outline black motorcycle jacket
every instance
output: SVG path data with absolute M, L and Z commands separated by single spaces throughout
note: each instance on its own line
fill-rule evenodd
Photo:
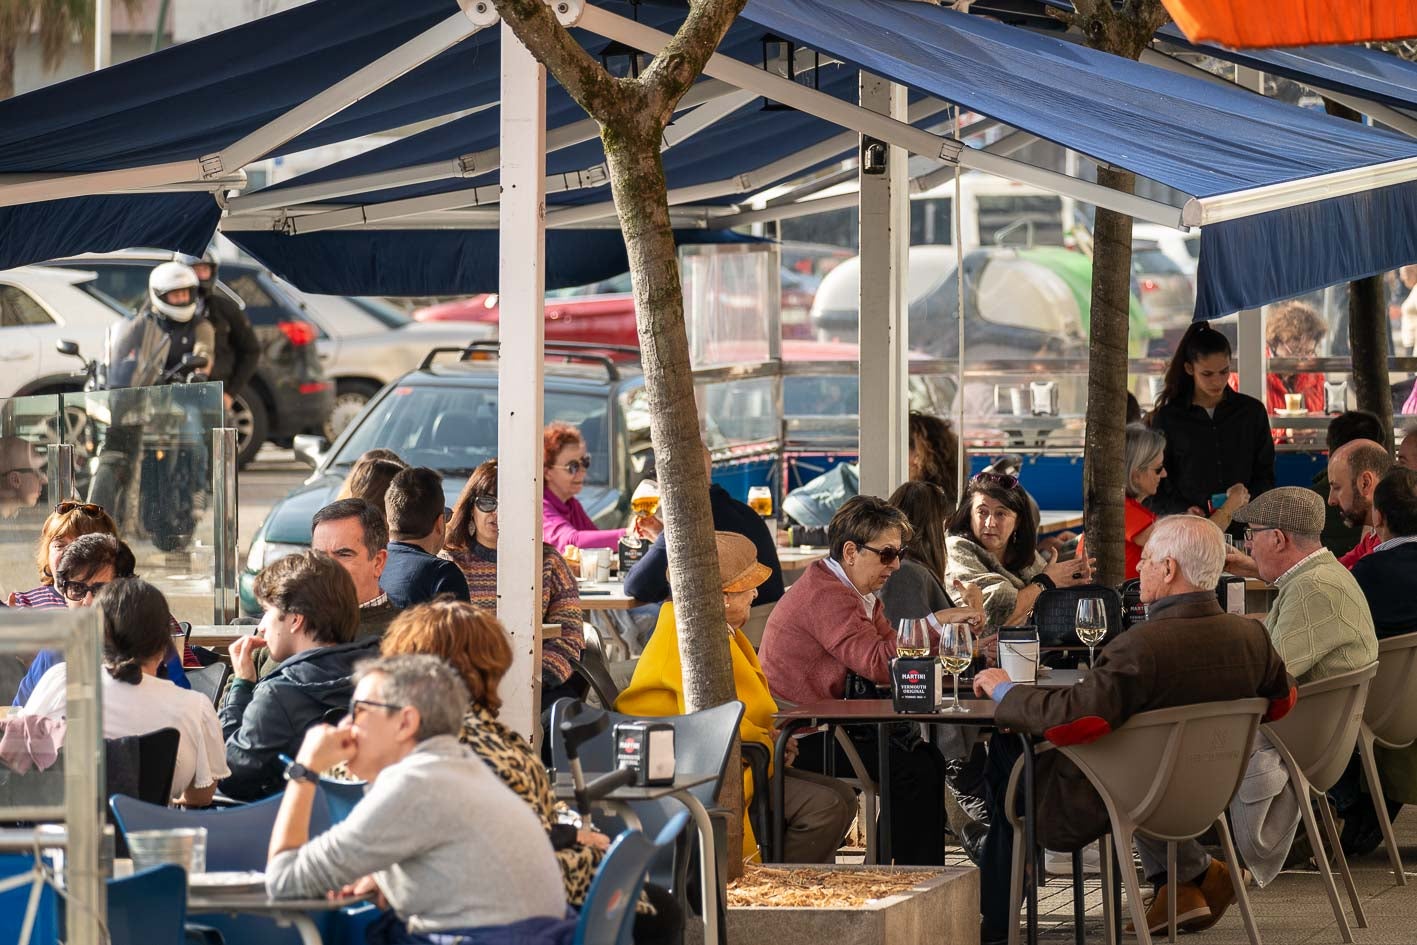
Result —
M 207 372 L 212 380 L 224 382 L 226 393 L 235 396 L 243 391 L 256 371 L 261 356 L 262 348 L 249 319 L 240 305 L 219 291 L 201 294 L 198 314 L 211 324 L 214 332 L 214 358 Z
M 172 321 L 156 313 L 146 305 L 139 315 L 150 320 L 169 337 L 169 348 L 163 368 L 167 372 L 178 366 L 188 353 L 206 357 L 208 366 L 199 370 L 203 374 L 209 374 L 214 357 L 214 331 L 211 323 L 199 315 L 185 323 Z

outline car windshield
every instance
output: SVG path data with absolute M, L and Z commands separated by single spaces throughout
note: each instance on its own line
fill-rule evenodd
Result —
M 467 476 L 483 462 L 497 455 L 497 393 L 494 386 L 396 386 L 367 411 L 339 450 L 327 472 L 346 472 L 364 451 L 376 448 L 391 449 L 410 465 L 430 467 L 446 475 Z M 544 414 L 548 422 L 562 420 L 578 427 L 594 460 L 585 480 L 595 485 L 608 482 L 607 397 L 549 391 L 545 393 Z

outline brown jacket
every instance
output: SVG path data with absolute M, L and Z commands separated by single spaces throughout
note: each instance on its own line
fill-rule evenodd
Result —
M 1064 689 L 1016 685 L 1008 690 L 996 708 L 996 721 L 1002 726 L 1046 738 L 1058 745 L 1088 743 L 1123 725 L 1133 714 L 1174 706 L 1261 696 L 1272 700 L 1268 721 L 1287 714 L 1297 696 L 1293 685 L 1261 622 L 1222 611 L 1213 592 L 1198 592 L 1161 599 L 1150 606 L 1149 619 L 1117 637 L 1100 653 L 1095 670 L 1077 685 Z M 1039 840 L 1050 849 L 1074 850 L 1100 837 L 1109 827 L 1102 800 L 1076 765 L 1055 751 L 1040 756 L 1036 775 Z

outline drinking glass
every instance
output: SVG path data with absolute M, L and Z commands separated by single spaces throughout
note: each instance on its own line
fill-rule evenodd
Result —
M 927 622 L 923 619 L 904 619 L 897 622 L 897 656 L 901 658 L 915 658 L 924 659 L 930 656 L 931 645 Z
M 958 695 L 958 676 L 971 665 L 974 653 L 974 644 L 972 626 L 966 623 L 947 623 L 941 627 L 939 639 L 939 660 L 943 669 L 951 675 L 953 682 L 953 694 L 952 703 L 941 711 L 948 712 L 965 712 L 969 710 L 960 703 Z
M 1104 602 L 1101 598 L 1092 597 L 1079 599 L 1077 607 L 1075 625 L 1078 638 L 1089 650 L 1088 666 L 1090 670 L 1095 660 L 1095 646 L 1103 640 L 1107 632 L 1107 616 Z
M 644 517 L 656 515 L 660 501 L 660 491 L 656 481 L 649 479 L 645 479 L 638 484 L 632 495 L 631 505 L 636 517 Z
M 751 486 L 748 491 L 748 504 L 753 511 L 762 517 L 767 518 L 773 516 L 773 502 L 771 490 L 766 486 Z

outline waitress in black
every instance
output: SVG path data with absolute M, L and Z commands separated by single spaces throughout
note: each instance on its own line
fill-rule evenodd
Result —
M 1228 338 L 1204 321 L 1194 322 L 1183 336 L 1166 373 L 1164 387 L 1155 404 L 1149 423 L 1166 437 L 1164 462 L 1167 473 L 1150 505 L 1157 515 L 1180 513 L 1209 515 L 1212 497 L 1225 494 L 1240 500 L 1235 507 L 1275 486 L 1274 447 L 1265 404 L 1230 387 L 1232 350 Z

